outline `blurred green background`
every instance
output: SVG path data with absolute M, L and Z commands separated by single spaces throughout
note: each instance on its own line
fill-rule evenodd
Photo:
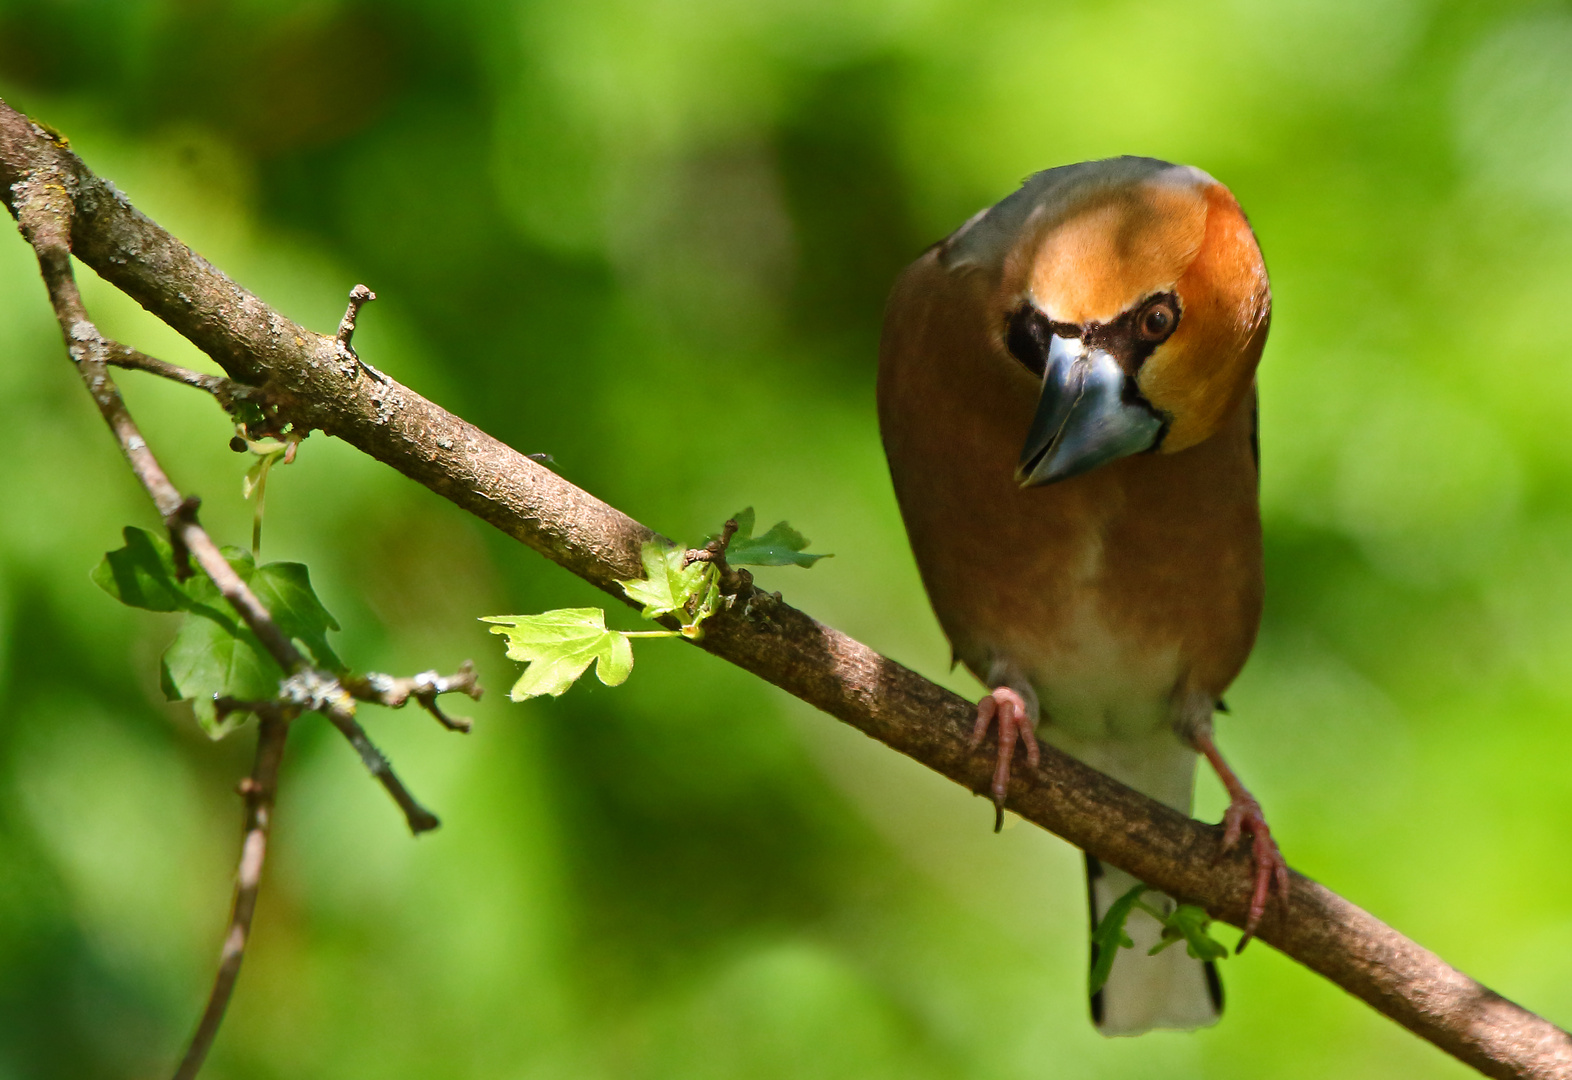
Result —
M 1263 637 L 1221 723 L 1221 743 L 1259 795 L 1291 861 L 1527 1007 L 1572 1023 L 1572 687 L 1572 383 L 1565 312 L 1572 289 L 1572 6 L 1542 3 L 1303 0 L 1051 4 L 997 0 L 691 0 L 687 2 L 0 0 L 0 97 L 57 127 L 141 208 L 292 318 L 327 332 L 357 280 L 378 291 L 355 342 L 368 360 L 668 535 L 697 539 L 742 505 L 797 524 L 832 561 L 759 575 L 807 610 L 960 690 L 905 546 L 878 443 L 871 393 L 883 296 L 902 264 L 1037 168 L 1131 151 L 1202 166 L 1231 186 L 1254 220 L 1273 276 L 1277 310 L 1261 378 L 1269 598 Z M 1463 1075 L 1463 1068 L 1264 946 L 1223 964 L 1229 1011 L 1216 1030 L 1105 1042 L 1086 1020 L 1084 905 L 1078 853 L 1028 825 L 993 836 L 987 804 L 695 649 L 648 642 L 630 683 L 517 707 L 504 694 L 516 671 L 476 616 L 605 601 L 599 593 L 341 444 L 315 436 L 271 484 L 264 557 L 304 560 L 345 629 L 336 642 L 354 666 L 406 673 L 476 657 L 490 692 L 467 739 L 416 713 L 367 712 L 367 724 L 445 826 L 416 842 L 347 746 L 310 718 L 293 734 L 255 941 L 207 1075 L 215 1078 L 1366 1077 Z M 213 745 L 156 688 L 170 622 L 116 605 L 87 579 L 124 524 L 157 524 L 69 369 L 26 246 L 0 236 L 0 1080 L 166 1074 L 205 1000 L 228 907 L 250 733 Z M 201 396 L 128 373 L 122 382 L 151 442 L 223 541 L 245 543 L 250 522 L 224 416 Z M 175 362 L 205 363 L 172 333 L 85 271 L 88 301 L 107 333 Z M 1207 777 L 1198 813 L 1215 821 L 1224 799 Z

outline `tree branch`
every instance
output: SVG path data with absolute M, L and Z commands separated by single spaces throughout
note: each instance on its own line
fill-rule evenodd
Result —
M 252 774 L 239 786 L 245 801 L 246 815 L 229 930 L 225 936 L 218 973 L 206 1007 L 186 1053 L 174 1075 L 174 1080 L 195 1080 L 217 1034 L 237 980 L 254 915 L 271 824 L 279 770 L 291 715 L 271 702 L 255 706 L 259 719 L 256 758 Z
M 381 382 L 387 383 L 389 378 L 358 356 L 351 343 L 360 309 L 367 303 L 376 300 L 376 294 L 363 284 L 358 284 L 350 291 L 348 306 L 338 328 L 335 339 L 342 353 L 353 359 L 360 368 Z
M 63 182 L 70 179 L 57 168 L 46 168 L 6 187 L 7 203 L 34 252 L 70 356 L 133 471 L 164 520 L 171 539 L 177 577 L 189 576 L 192 557 L 288 677 L 280 685 L 279 701 L 243 704 L 221 699 L 214 704 L 221 712 L 243 707 L 259 715 L 258 754 L 251 778 L 243 785 L 247 814 L 230 927 L 209 1001 L 175 1078 L 189 1080 L 197 1075 L 218 1032 L 239 973 L 256 905 L 281 757 L 290 720 L 304 708 L 322 712 L 347 737 L 375 778 L 389 791 L 415 834 L 436 828 L 439 821 L 413 798 L 354 718 L 354 700 L 333 675 L 315 671 L 197 521 L 198 498 L 182 496 L 168 478 L 136 426 L 107 368 L 112 361 L 174 377 L 215 394 L 228 409 L 235 399 L 227 381 L 184 371 L 103 337 L 87 314 L 71 266 L 70 235 L 76 209 Z M 413 691 L 436 715 L 435 695 L 454 688 L 479 696 L 472 674 L 447 680 L 421 681 Z
M 446 729 L 466 733 L 471 730 L 471 722 L 467 718 L 446 716 L 438 706 L 437 697 L 447 693 L 463 693 L 478 701 L 482 694 L 472 662 L 467 659 L 453 676 L 441 676 L 434 670 L 419 673 L 413 677 L 403 678 L 377 673 L 346 677 L 342 681 L 346 689 L 357 699 L 376 703 L 392 708 L 402 708 L 412 697 Z
M 220 376 L 214 376 L 188 369 L 148 355 L 117 342 L 110 342 L 104 359 L 109 365 L 125 369 L 143 371 L 202 390 L 212 395 L 226 411 L 233 412 L 239 402 L 255 402 L 261 405 L 267 403 L 267 394 L 261 388 L 249 386 Z
M 323 711 L 329 720 L 348 740 L 360 756 L 365 767 L 388 792 L 404 814 L 409 828 L 414 835 L 436 829 L 440 823 L 439 819 L 415 800 L 396 775 L 386 757 L 371 741 L 351 712 L 343 708 Z
M 177 570 L 188 572 L 188 558 L 194 555 L 200 567 L 290 679 L 284 684 L 298 696 L 300 706 L 322 712 L 350 741 L 375 779 L 391 794 L 414 834 L 436 828 L 439 820 L 414 799 L 354 718 L 354 701 L 332 676 L 314 670 L 199 524 L 196 514 L 199 499 L 183 497 L 169 480 L 133 420 L 107 368 L 110 358 L 141 354 L 102 337 L 87 313 L 73 275 L 70 246 L 77 209 L 68 192 L 74 178 L 54 163 L 32 173 L 27 179 L 6 184 L 6 202 L 34 251 L 70 355 L 135 474 L 166 523 L 175 552 Z M 16 115 L 0 102 L 0 121 Z
M 335 435 L 403 473 L 616 597 L 625 600 L 615 581 L 640 573 L 639 547 L 656 533 L 396 382 L 362 379 L 337 340 L 297 326 L 241 288 L 139 212 L 44 130 L 0 102 L 0 195 L 13 209 L 41 176 L 58 177 L 59 196 L 75 203 L 70 240 L 74 254 L 212 356 L 234 380 L 267 387 L 291 422 Z M 1496 994 L 1326 888 L 1295 873 L 1287 904 L 1270 909 L 1258 936 L 1455 1057 L 1494 1077 L 1572 1078 L 1572 1036 Z M 974 706 L 833 629 L 754 589 L 746 602 L 708 620 L 701 647 L 744 668 L 978 793 L 988 786 L 993 763 L 966 748 Z M 1013 811 L 1155 887 L 1239 927 L 1246 917 L 1252 877 L 1246 853 L 1222 854 L 1218 828 L 1194 822 L 1045 745 L 1039 769 L 1017 768 L 1007 804 Z

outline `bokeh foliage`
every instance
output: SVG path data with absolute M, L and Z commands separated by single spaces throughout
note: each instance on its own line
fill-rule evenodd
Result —
M 1037 3 L 1020 0 L 381 1 L 0 0 L 0 96 L 56 126 L 139 206 L 293 318 L 327 331 L 356 280 L 378 290 L 355 341 L 367 359 L 669 535 L 698 540 L 738 505 L 790 520 L 836 557 L 811 571 L 760 570 L 761 582 L 887 653 L 961 689 L 921 593 L 887 485 L 871 402 L 882 295 L 904 262 L 1038 167 L 1130 151 L 1201 165 L 1229 184 L 1253 217 L 1273 275 L 1277 311 L 1261 379 L 1269 572 L 1268 621 L 1220 733 L 1294 862 L 1523 1004 L 1572 1023 L 1572 782 L 1572 439 L 1572 381 L 1562 312 L 1572 280 L 1572 13 L 1565 4 L 1340 0 Z M 476 657 L 490 693 L 467 740 L 410 711 L 366 720 L 445 827 L 416 842 L 347 748 L 310 719 L 294 733 L 255 942 L 209 1074 L 213 1078 L 1459 1076 L 1463 1069 L 1261 945 L 1224 965 L 1229 1012 L 1214 1031 L 1104 1042 L 1086 1020 L 1084 906 L 1077 854 L 1029 826 L 991 836 L 989 806 L 698 651 L 671 645 L 617 691 L 586 680 L 561 699 L 508 704 L 515 673 L 477 615 L 604 603 L 601 595 L 345 447 L 316 436 L 272 479 L 264 557 L 309 562 L 351 666 L 408 672 Z M 214 745 L 158 694 L 157 662 L 173 624 L 112 603 L 87 576 L 126 524 L 157 525 L 69 370 L 26 247 L 0 238 L 0 1046 L 0 1078 L 151 1077 L 172 1062 L 207 990 L 232 874 L 246 736 Z M 152 442 L 222 542 L 245 543 L 250 522 L 222 415 L 192 392 L 125 376 L 127 393 Z M 176 362 L 203 361 L 124 298 L 90 279 L 87 298 L 108 333 Z M 1222 794 L 1204 780 L 1199 813 L 1216 819 Z

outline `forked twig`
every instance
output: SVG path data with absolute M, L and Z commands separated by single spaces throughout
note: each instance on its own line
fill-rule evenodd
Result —
M 415 800 L 354 718 L 355 702 L 332 675 L 315 671 L 197 521 L 198 499 L 182 495 L 172 484 L 135 424 L 108 369 L 113 361 L 180 380 L 217 395 L 230 389 L 203 376 L 170 366 L 104 337 L 87 314 L 72 269 L 70 239 L 76 209 L 63 182 L 68 179 L 45 170 L 9 187 L 20 230 L 33 248 L 71 359 L 128 461 L 168 528 L 178 577 L 189 576 L 193 559 L 288 676 L 282 685 L 280 701 L 245 705 L 260 717 L 258 753 L 252 776 L 246 786 L 246 825 L 231 923 L 208 1004 L 176 1076 L 178 1080 L 196 1076 L 215 1037 L 237 979 L 255 908 L 284 737 L 291 717 L 306 709 L 322 712 L 348 738 L 368 768 L 401 808 L 412 833 L 436 829 L 439 820 Z M 236 702 L 218 702 L 220 708 L 235 709 Z

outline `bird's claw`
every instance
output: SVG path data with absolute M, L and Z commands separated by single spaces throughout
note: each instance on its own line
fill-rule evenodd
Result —
M 976 720 L 968 746 L 975 751 L 996 721 L 998 728 L 998 746 L 996 766 L 990 789 L 996 812 L 995 833 L 1002 829 L 1004 804 L 1007 795 L 1013 756 L 1017 743 L 1024 740 L 1029 765 L 1034 769 L 1040 765 L 1040 748 L 1036 739 L 1032 720 L 1025 701 L 1019 693 L 1008 687 L 1001 686 L 994 689 L 978 702 Z
M 1241 951 L 1253 937 L 1266 909 L 1274 882 L 1280 899 L 1286 908 L 1289 896 L 1289 879 L 1287 865 L 1270 831 L 1259 804 L 1253 797 L 1247 794 L 1232 798 L 1223 820 L 1222 854 L 1231 851 L 1247 831 L 1251 835 L 1254 866 L 1254 884 L 1244 932 L 1236 951 Z

